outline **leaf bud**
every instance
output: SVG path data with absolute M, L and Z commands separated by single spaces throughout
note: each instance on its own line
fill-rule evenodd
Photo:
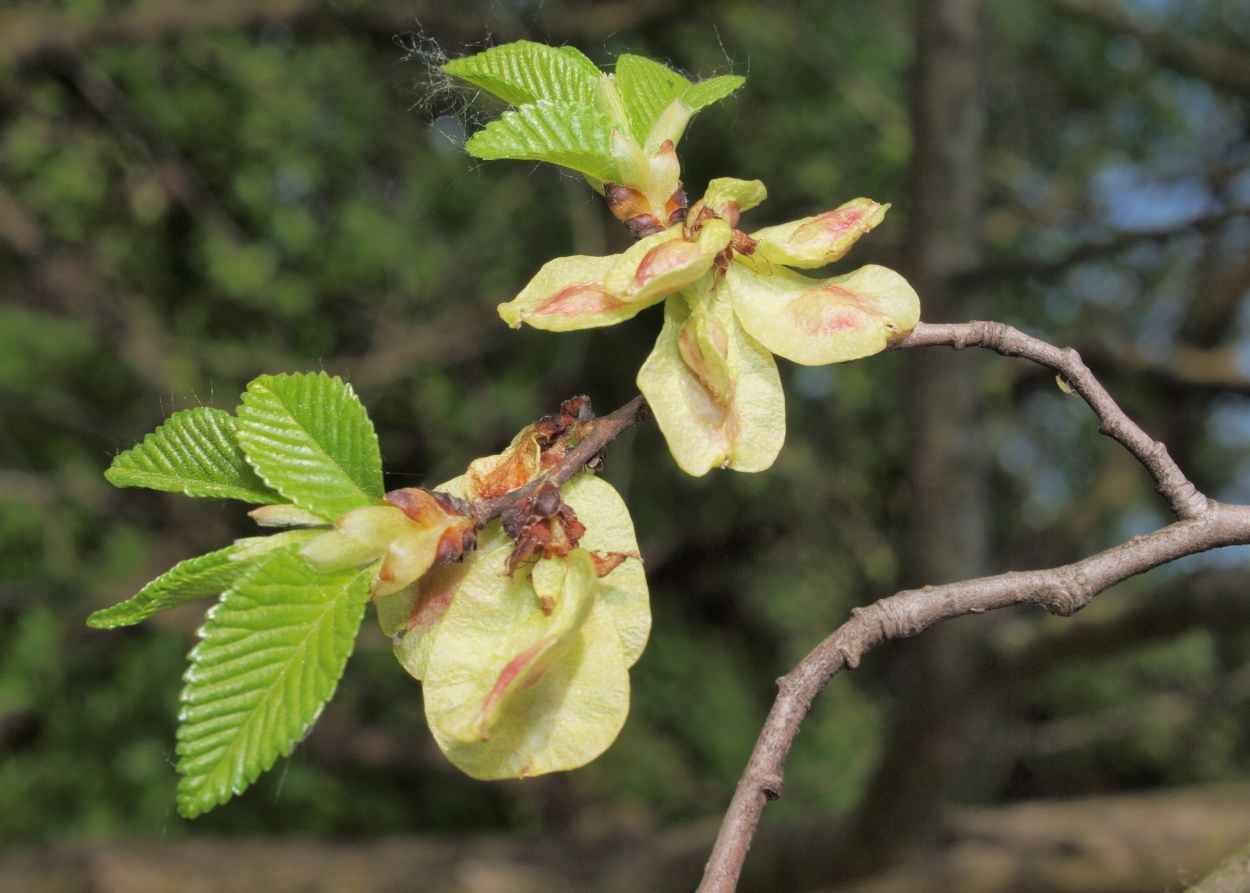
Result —
M 389 492 L 384 498 L 387 504 L 366 506 L 350 511 L 335 522 L 334 529 L 311 540 L 301 550 L 301 555 L 319 570 L 328 572 L 380 560 L 373 595 L 383 596 L 403 589 L 431 568 L 456 560 L 474 547 L 476 521 L 471 508 L 466 502 L 448 494 L 417 488 L 407 488 Z

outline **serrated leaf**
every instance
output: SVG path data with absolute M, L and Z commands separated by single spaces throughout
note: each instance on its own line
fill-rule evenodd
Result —
M 719 76 L 692 85 L 680 96 L 681 100 L 695 112 L 699 111 L 730 95 L 742 86 L 745 82 L 745 78 L 738 76 Z
M 485 160 L 512 159 L 548 162 L 563 166 L 603 181 L 615 181 L 617 175 L 611 152 L 611 129 L 607 118 L 590 108 L 562 105 L 545 99 L 506 112 L 469 140 L 465 147 L 470 154 Z
M 592 60 L 575 47 L 570 45 L 558 47 L 556 49 L 567 56 L 576 64 L 588 73 L 598 78 L 603 76 L 603 72 L 598 67 Z
M 453 60 L 443 65 L 443 71 L 469 82 L 499 97 L 511 105 L 520 106 L 542 100 L 585 105 L 593 104 L 596 82 L 602 74 L 593 62 L 572 47 L 556 48 L 528 41 L 519 41 L 492 48 L 469 57 Z
M 248 459 L 266 482 L 294 504 L 332 521 L 354 508 L 373 503 L 384 494 L 378 439 L 367 413 L 349 384 L 323 373 L 261 376 L 249 384 L 238 412 L 238 437 Z
M 183 561 L 145 586 L 133 597 L 112 607 L 94 612 L 85 622 L 92 628 L 113 628 L 132 625 L 156 613 L 174 608 L 208 596 L 221 595 L 253 568 L 249 562 L 232 560 L 245 546 L 236 544 L 223 549 Z
M 644 144 L 653 124 L 675 99 L 681 98 L 692 85 L 686 78 L 665 66 L 648 58 L 624 53 L 617 60 L 615 71 L 616 87 L 625 106 L 634 138 L 640 145 Z
M 267 486 L 247 463 L 237 438 L 236 421 L 229 413 L 216 409 L 200 407 L 177 412 L 138 445 L 116 456 L 105 474 L 106 479 L 118 487 L 142 487 L 194 496 L 232 498 L 254 503 L 278 503 L 286 501 L 281 495 Z
M 201 641 L 193 650 L 183 693 L 178 734 L 179 812 L 193 818 L 241 792 L 302 739 L 333 692 L 351 652 L 368 595 L 374 569 L 334 574 L 318 574 L 292 551 L 273 552 L 215 605 L 200 632 Z

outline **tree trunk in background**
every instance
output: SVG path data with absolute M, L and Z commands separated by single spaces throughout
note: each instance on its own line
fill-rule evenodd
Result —
M 980 174 L 985 115 L 983 77 L 984 0 L 920 0 L 917 8 L 913 106 L 913 152 L 908 241 L 909 277 L 921 297 L 923 318 L 928 322 L 963 321 L 982 315 L 981 299 L 958 286 L 957 278 L 980 263 Z M 899 686 L 895 717 L 879 766 L 845 840 L 842 859 L 849 877 L 865 876 L 893 863 L 932 828 L 946 793 L 970 757 L 969 742 L 976 742 L 988 716 L 988 705 L 972 691 L 977 661 L 975 643 L 986 627 L 950 623 L 925 633 L 897 653 Z M 906 586 L 938 584 L 985 574 L 987 567 L 987 463 L 980 414 L 980 357 L 951 351 L 915 351 L 906 356 L 906 404 L 910 430 L 909 519 L 902 560 Z

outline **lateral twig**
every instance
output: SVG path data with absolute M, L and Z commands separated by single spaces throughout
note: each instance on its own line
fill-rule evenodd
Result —
M 934 587 L 902 591 L 866 607 L 853 609 L 852 617 L 778 681 L 779 693 L 732 799 L 698 893 L 733 893 L 764 805 L 780 796 L 786 757 L 813 700 L 838 671 L 857 666 L 864 653 L 878 644 L 916 634 L 948 618 L 1030 603 L 1062 616 L 1070 616 L 1107 588 L 1127 578 L 1184 556 L 1223 546 L 1250 543 L 1250 507 L 1213 502 L 1199 492 L 1170 457 L 1164 445 L 1152 439 L 1124 413 L 1072 349 L 1061 349 L 998 322 L 973 322 L 961 324 L 921 324 L 892 346 L 896 349 L 942 345 L 958 349 L 975 346 L 1038 363 L 1055 371 L 1064 385 L 1085 399 L 1099 419 L 1101 432 L 1117 440 L 1148 470 L 1178 521 L 1078 562 L 1046 570 L 1009 573 Z
M 479 524 L 484 524 L 500 515 L 510 506 L 531 497 L 535 490 L 544 483 L 552 483 L 560 487 L 574 476 L 604 448 L 623 433 L 634 425 L 651 417 L 650 408 L 642 396 L 638 395 L 626 404 L 610 414 L 595 420 L 589 432 L 580 443 L 566 454 L 550 469 L 538 478 L 525 485 L 497 498 L 474 503 L 473 508 Z
M 1214 502 L 1198 491 L 1168 454 L 1167 449 L 1132 421 L 1091 373 L 1075 350 L 1059 348 L 998 322 L 976 321 L 962 324 L 918 324 L 912 332 L 892 345 L 894 349 L 944 345 L 956 348 L 981 347 L 1037 363 L 1056 372 L 1063 386 L 1082 397 L 1098 417 L 1101 431 L 1123 445 L 1149 473 L 1177 519 L 1172 524 L 1072 564 L 1039 571 L 1018 572 L 899 592 L 868 606 L 852 610 L 852 617 L 778 681 L 779 692 L 729 807 L 698 893 L 733 893 L 764 805 L 780 796 L 785 759 L 814 698 L 840 670 L 856 667 L 866 652 L 878 644 L 914 635 L 946 619 L 1017 605 L 1035 604 L 1059 616 L 1069 616 L 1113 584 L 1184 556 L 1224 546 L 1250 543 L 1250 507 Z M 561 487 L 619 435 L 652 414 L 640 395 L 611 414 L 596 420 L 587 436 L 542 477 L 499 498 L 473 504 L 480 523 L 487 523 L 513 504 L 527 498 L 545 481 Z

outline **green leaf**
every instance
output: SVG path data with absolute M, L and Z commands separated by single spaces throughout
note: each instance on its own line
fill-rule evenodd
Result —
M 653 124 L 675 99 L 681 98 L 692 85 L 690 81 L 662 64 L 641 56 L 625 54 L 618 58 L 615 70 L 615 78 L 617 89 L 625 106 L 634 138 L 640 145 L 644 144 Z
M 93 613 L 86 621 L 88 626 L 95 628 L 111 628 L 133 625 L 156 613 L 174 608 L 204 597 L 221 595 L 253 568 L 249 562 L 231 560 L 232 556 L 246 547 L 236 543 L 230 547 L 183 561 L 145 586 L 133 597 L 119 604 Z
M 443 65 L 443 71 L 463 79 L 499 97 L 512 106 L 521 106 L 541 100 L 550 100 L 565 104 L 592 105 L 594 100 L 596 82 L 602 74 L 591 60 L 572 47 L 556 48 L 528 41 L 518 41 L 489 49 L 475 55 L 454 60 Z
M 687 89 L 680 99 L 695 112 L 699 111 L 727 97 L 741 87 L 745 82 L 745 78 L 738 76 L 719 76 L 694 84 Z
M 292 551 L 273 552 L 215 606 L 200 631 L 201 641 L 193 650 L 182 699 L 178 737 L 179 772 L 178 809 L 183 816 L 192 818 L 237 795 L 302 739 L 333 692 L 350 653 L 366 603 L 374 569 L 319 575 Z
M 574 46 L 568 45 L 555 48 L 560 52 L 564 54 L 587 73 L 596 77 L 596 79 L 603 76 L 603 73 L 593 61 Z
M 248 459 L 265 481 L 293 503 L 330 521 L 355 508 L 373 503 L 383 495 L 381 460 L 376 434 L 369 417 L 349 384 L 323 373 L 261 376 L 249 384 L 238 413 L 238 436 Z
M 484 160 L 513 159 L 549 162 L 563 166 L 603 181 L 615 181 L 617 174 L 611 151 L 611 128 L 607 118 L 590 108 L 563 105 L 547 100 L 541 100 L 509 111 L 468 140 L 465 147 L 469 153 Z
M 247 463 L 237 438 L 236 421 L 229 413 L 216 409 L 200 407 L 177 412 L 140 444 L 116 456 L 105 474 L 106 479 L 118 487 L 143 487 L 195 496 L 231 498 L 254 503 L 278 503 L 287 501 L 263 482 Z

